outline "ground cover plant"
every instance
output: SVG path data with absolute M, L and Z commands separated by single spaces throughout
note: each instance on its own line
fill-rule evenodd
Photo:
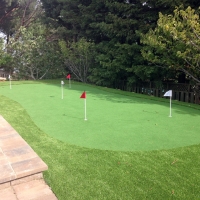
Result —
M 172 118 L 168 118 L 168 99 L 161 99 L 123 92 L 106 88 L 97 88 L 93 86 L 87 86 L 78 84 L 73 86 L 70 94 L 66 84 L 67 95 L 72 95 L 77 96 L 77 100 L 68 101 L 67 96 L 64 96 L 63 106 L 70 103 L 76 104 L 79 114 L 77 118 L 75 114 L 72 120 L 69 115 L 72 111 L 60 109 L 54 102 L 61 101 L 60 85 L 56 81 L 47 83 L 39 82 L 37 84 L 29 82 L 16 82 L 11 91 L 7 82 L 1 83 L 0 90 L 1 99 L 0 110 L 0 114 L 11 124 L 42 158 L 47 164 L 49 169 L 45 174 L 45 179 L 59 199 L 169 199 L 173 198 L 180 199 L 195 199 L 199 198 L 199 157 L 200 149 L 198 133 L 199 133 L 198 124 L 195 120 L 199 118 L 200 111 L 198 105 L 190 105 L 173 101 L 174 109 L 172 113 Z M 153 144 L 146 149 L 142 149 L 143 144 L 138 144 L 133 141 L 133 147 L 137 145 L 137 149 L 122 149 L 116 145 L 104 145 L 94 148 L 89 141 L 81 144 L 80 142 L 83 138 L 79 139 L 79 143 L 75 143 L 72 139 L 68 140 L 64 137 L 59 136 L 59 129 L 63 129 L 64 124 L 67 123 L 66 117 L 69 121 L 65 133 L 70 133 L 74 129 L 81 132 L 87 122 L 92 128 L 94 134 L 100 134 L 95 128 L 101 127 L 102 133 L 106 128 L 110 131 L 113 127 L 106 127 L 111 125 L 111 122 L 103 126 L 98 124 L 109 114 L 114 117 L 113 113 L 108 113 L 101 116 L 89 113 L 97 111 L 98 109 L 103 110 L 102 106 L 96 110 L 89 106 L 93 98 L 97 100 L 96 108 L 103 99 L 108 101 L 108 107 L 114 104 L 112 110 L 117 110 L 116 106 L 127 104 L 133 104 L 142 105 L 142 109 L 137 108 L 137 114 L 127 114 L 132 119 L 126 123 L 140 123 L 135 118 L 141 118 L 138 113 L 143 112 L 142 116 L 149 116 L 149 111 L 151 117 L 146 120 L 146 124 L 141 124 L 141 127 L 147 125 L 149 121 L 158 119 L 159 123 L 152 125 L 149 124 L 147 129 L 156 132 L 161 123 L 161 118 L 168 122 L 171 120 L 178 120 L 179 126 L 176 124 L 176 130 L 180 125 L 184 129 L 188 128 L 187 131 L 182 131 L 182 136 L 174 129 L 168 132 L 171 138 L 175 133 L 179 142 L 171 144 L 179 147 L 171 149 L 172 147 Z M 54 124 L 62 122 L 57 129 L 58 135 L 53 130 L 54 134 L 50 132 L 39 124 L 41 120 L 46 121 L 51 120 L 48 124 L 43 126 L 49 127 L 52 124 L 51 115 L 58 115 L 58 120 Z M 88 109 L 88 121 L 85 122 L 83 118 L 83 102 L 79 98 L 84 88 L 89 88 L 87 101 Z M 45 108 L 46 112 L 46 116 L 39 116 L 44 110 L 40 114 L 40 102 Z M 159 104 L 159 113 L 153 113 L 154 106 Z M 22 90 L 29 86 L 29 92 L 24 96 Z M 117 117 L 121 120 L 127 117 L 120 113 Z M 42 98 L 46 104 L 51 102 L 48 109 L 42 103 Z M 92 124 L 92 117 L 98 119 L 98 123 Z M 44 99 L 45 95 L 38 99 L 33 96 L 40 96 L 45 93 L 48 98 Z M 50 94 L 47 88 L 54 89 L 55 93 Z M 183 116 L 182 120 L 183 121 L 176 119 L 176 115 Z M 184 120 L 192 120 L 189 127 L 185 126 L 188 122 Z M 147 108 L 145 102 L 153 101 Z M 184 138 L 188 133 L 190 137 L 185 140 Z M 114 134 L 118 131 L 114 126 Z M 154 139 L 160 140 L 154 134 Z M 158 150 L 151 149 L 152 145 Z M 151 140 L 147 134 L 147 141 Z M 143 130 L 135 128 L 138 132 Z M 43 92 L 38 92 L 40 87 Z M 138 100 L 133 100 L 136 95 Z M 174 124 L 168 126 L 173 128 Z M 76 141 L 79 137 L 75 135 Z M 32 106 L 35 112 L 31 111 Z M 122 106 L 127 112 L 127 108 Z M 36 117 L 40 118 L 37 122 Z M 160 143 L 165 142 L 162 139 Z M 132 146 L 127 144 L 128 148 Z

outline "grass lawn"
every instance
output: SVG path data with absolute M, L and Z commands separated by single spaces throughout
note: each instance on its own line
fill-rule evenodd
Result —
M 172 101 L 172 117 L 169 117 L 169 99 L 164 99 L 135 94 L 116 90 L 75 83 L 72 84 L 72 88 L 68 88 L 68 84 L 64 86 L 64 99 L 61 99 L 60 81 L 38 82 L 27 81 L 23 82 L 13 82 L 12 89 L 9 89 L 9 82 L 0 83 L 0 114 L 11 124 L 42 158 L 48 164 L 49 170 L 44 173 L 45 179 L 60 200 L 71 199 L 179 199 L 200 199 L 200 189 L 199 182 L 200 174 L 199 170 L 200 158 L 200 128 L 198 124 L 200 117 L 200 106 Z M 87 94 L 87 121 L 84 120 L 84 100 L 79 97 L 85 89 Z

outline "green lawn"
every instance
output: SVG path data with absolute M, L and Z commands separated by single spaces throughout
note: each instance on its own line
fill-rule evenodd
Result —
M 61 93 L 60 80 L 51 84 L 29 84 L 13 85 L 11 91 L 8 86 L 1 87 L 1 94 L 2 94 L 20 103 L 26 110 L 32 119 L 39 128 L 50 136 L 65 142 L 79 146 L 98 149 L 107 150 L 132 151 L 137 150 L 151 150 L 168 149 L 200 143 L 200 126 L 197 125 L 200 120 L 199 110 L 184 106 L 172 103 L 172 117 L 169 117 L 169 100 L 163 101 L 154 100 L 146 98 L 142 98 L 137 95 L 125 95 L 128 93 L 114 93 L 110 90 L 106 91 L 101 88 L 93 87 L 89 85 L 77 84 L 72 84 L 72 88 L 69 89 L 67 83 L 64 88 L 64 98 L 61 100 Z M 87 121 L 84 120 L 84 100 L 79 97 L 85 89 L 87 96 L 86 103 L 87 111 Z
M 198 125 L 200 114 L 199 106 L 172 101 L 172 118 L 169 117 L 169 100 L 139 95 L 121 91 L 74 83 L 71 89 L 65 84 L 64 93 L 64 100 L 61 99 L 61 90 L 59 81 L 45 82 L 14 82 L 10 91 L 8 82 L 0 83 L 0 113 L 24 138 L 49 166 L 49 170 L 44 173 L 45 179 L 60 200 L 73 199 L 176 199 L 200 199 L 200 191 L 199 181 L 200 175 L 199 169 L 200 163 L 200 129 Z M 87 93 L 87 121 L 84 120 L 84 100 L 79 97 L 85 89 Z

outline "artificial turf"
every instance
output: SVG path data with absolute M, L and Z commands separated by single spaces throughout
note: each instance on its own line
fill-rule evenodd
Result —
M 55 193 L 59 200 L 92 200 L 96 199 L 101 200 L 136 200 L 147 199 L 151 200 L 160 199 L 182 199 L 192 200 L 200 198 L 199 192 L 200 188 L 199 184 L 200 174 L 199 168 L 200 164 L 200 144 L 164 150 L 142 151 L 122 151 L 102 150 L 82 147 L 58 140 L 43 131 L 35 125 L 27 111 L 27 109 L 23 107 L 18 103 L 10 98 L 1 95 L 3 89 L 1 86 L 0 91 L 0 113 L 20 134 L 48 165 L 48 169 L 44 174 L 45 180 Z M 102 88 L 100 89 L 109 92 L 121 94 L 128 97 L 130 93 L 126 93 L 119 91 Z M 172 102 L 180 106 L 187 107 L 189 105 L 178 102 Z M 147 96 L 137 95 L 141 100 L 151 98 Z M 189 117 L 194 115 L 192 113 L 193 109 L 189 109 L 190 113 Z M 190 105 L 195 108 L 198 110 L 199 106 Z M 1 83 L 5 88 L 7 83 Z M 171 117 L 174 118 L 174 110 Z M 164 101 L 164 98 L 157 101 Z M 76 123 L 71 125 L 75 127 Z M 194 134 L 191 130 L 191 136 Z M 18 84 L 23 84 L 20 81 Z M 80 117 L 81 121 L 84 118 Z M 88 121 L 90 120 L 88 114 Z
M 60 81 L 58 80 L 51 84 L 47 84 L 42 82 L 38 82 L 30 84 L 19 84 L 19 82 L 13 84 L 11 89 L 5 83 L 0 86 L 0 94 L 4 95 L 20 103 L 27 111 L 32 119 L 41 130 L 53 137 L 67 143 L 79 146 L 98 149 L 107 150 L 128 151 L 169 149 L 178 147 L 187 146 L 200 143 L 200 126 L 197 125 L 200 120 L 200 110 L 192 108 L 188 106 L 182 106 L 172 101 L 172 117 L 169 117 L 169 100 L 163 100 L 143 98 L 137 95 L 126 95 L 126 92 L 122 93 L 112 92 L 112 90 L 103 90 L 99 87 L 95 87 L 85 84 L 73 83 L 70 89 L 67 83 L 64 87 L 64 97 L 62 100 Z M 86 101 L 87 121 L 84 120 L 84 100 L 79 98 L 83 91 L 86 91 L 87 96 Z

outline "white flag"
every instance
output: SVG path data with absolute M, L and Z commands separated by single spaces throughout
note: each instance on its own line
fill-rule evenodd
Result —
M 9 75 L 8 78 L 9 79 L 12 77 Z
M 61 85 L 64 85 L 64 81 L 61 81 Z
M 164 95 L 165 96 L 173 97 L 172 96 L 172 90 L 167 91 Z

